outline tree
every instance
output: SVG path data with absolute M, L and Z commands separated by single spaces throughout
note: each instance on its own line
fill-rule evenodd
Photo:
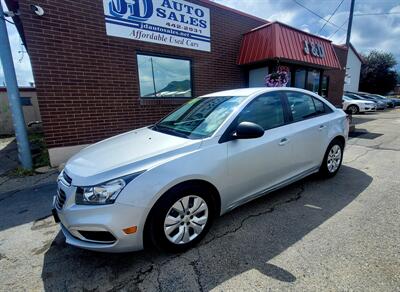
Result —
M 398 76 L 394 68 L 397 64 L 396 60 L 393 54 L 385 52 L 373 50 L 367 56 L 363 56 L 364 62 L 361 69 L 360 84 L 360 91 L 363 91 L 371 93 L 386 94 L 394 89 L 396 85 Z

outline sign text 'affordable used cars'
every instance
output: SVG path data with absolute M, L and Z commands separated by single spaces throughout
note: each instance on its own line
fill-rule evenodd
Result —
M 210 13 L 209 9 L 192 3 L 181 0 L 103 0 L 107 35 L 120 37 L 155 43 L 175 46 L 204 51 L 210 51 Z

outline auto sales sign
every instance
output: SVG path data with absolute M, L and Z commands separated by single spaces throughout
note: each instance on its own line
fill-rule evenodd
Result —
M 181 0 L 103 0 L 106 28 L 107 35 L 120 37 L 155 43 L 175 46 L 198 50 L 207 51 L 211 51 L 210 40 L 210 14 L 209 9 L 192 3 Z

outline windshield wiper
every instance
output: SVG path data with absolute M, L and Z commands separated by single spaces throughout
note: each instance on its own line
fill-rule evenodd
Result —
M 167 126 L 162 125 L 158 124 L 156 124 L 153 126 L 153 130 L 163 133 L 170 134 L 175 136 L 184 137 L 182 138 L 187 138 L 190 136 L 186 134 L 174 129 Z

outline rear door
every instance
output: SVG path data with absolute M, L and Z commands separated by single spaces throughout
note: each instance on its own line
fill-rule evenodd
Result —
M 292 165 L 294 172 L 298 175 L 314 170 L 319 167 L 322 161 L 327 145 L 328 132 L 330 124 L 330 119 L 329 114 L 333 111 L 321 101 L 314 97 L 305 93 L 292 91 L 285 91 L 287 103 L 291 117 L 291 126 L 288 131 L 292 143 L 294 159 Z

